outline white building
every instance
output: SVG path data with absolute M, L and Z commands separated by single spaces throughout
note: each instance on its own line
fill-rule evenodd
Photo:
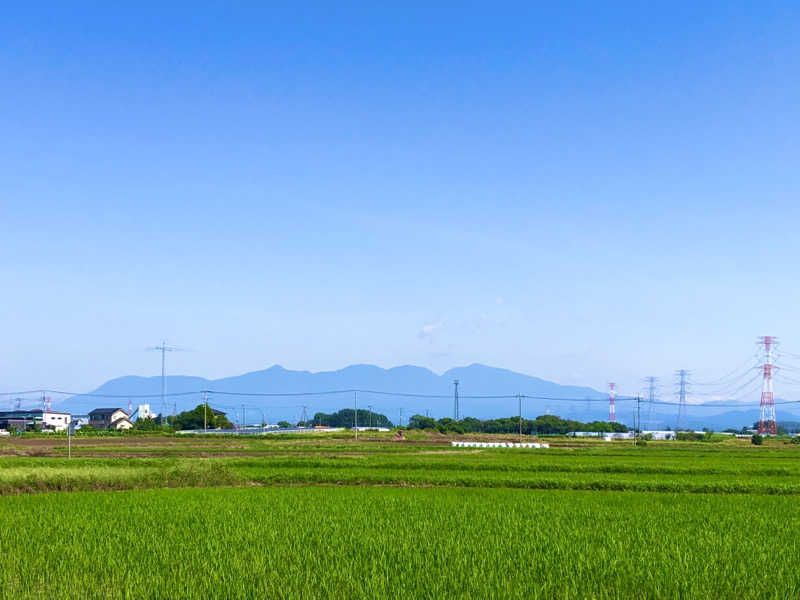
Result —
M 645 430 L 641 432 L 641 436 L 647 435 L 651 435 L 653 440 L 670 440 L 675 438 L 675 432 L 667 430 Z
M 132 421 L 135 417 L 136 420 L 149 419 L 154 419 L 156 416 L 156 414 L 152 412 L 149 404 L 140 404 L 133 412 L 129 417 Z
M 53 411 L 42 411 L 42 421 L 41 423 L 42 429 L 50 429 L 57 432 L 66 430 L 72 419 L 71 415 L 68 413 Z

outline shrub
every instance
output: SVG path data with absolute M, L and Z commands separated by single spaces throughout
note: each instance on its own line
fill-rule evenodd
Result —
M 757 433 L 752 435 L 751 439 L 751 443 L 754 445 L 762 445 L 763 443 L 763 438 L 764 437 Z

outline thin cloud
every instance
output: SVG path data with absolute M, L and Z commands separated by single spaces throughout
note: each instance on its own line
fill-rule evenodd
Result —
M 422 327 L 418 333 L 418 339 L 427 339 L 433 336 L 436 331 L 442 328 L 443 324 L 442 322 L 438 322 L 440 323 L 427 324 Z

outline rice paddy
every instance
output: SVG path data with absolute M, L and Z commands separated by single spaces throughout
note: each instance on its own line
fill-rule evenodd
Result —
M 400 597 L 439 598 L 800 597 L 800 575 L 792 564 L 800 548 L 800 452 L 796 445 L 695 444 L 678 442 L 637 448 L 615 443 L 574 445 L 537 452 L 509 449 L 455 449 L 433 442 L 410 446 L 379 442 L 314 441 L 305 446 L 289 441 L 252 442 L 240 456 L 223 448 L 239 441 L 221 441 L 218 450 L 198 456 L 159 453 L 170 440 L 157 440 L 132 457 L 121 438 L 114 453 L 77 450 L 75 458 L 24 456 L 0 458 L 0 515 L 7 526 L 0 530 L 0 597 L 31 598 L 249 598 Z

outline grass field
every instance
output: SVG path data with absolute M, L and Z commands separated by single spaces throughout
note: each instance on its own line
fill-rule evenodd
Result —
M 664 443 L 636 449 L 627 444 L 570 444 L 541 451 L 455 449 L 430 438 L 405 445 L 382 441 L 322 440 L 178 440 L 159 438 L 146 442 L 117 438 L 109 444 L 79 446 L 72 460 L 51 455 L 0 457 L 0 515 L 7 526 L 0 530 L 0 597 L 63 598 L 461 597 L 465 598 L 800 597 L 800 573 L 792 566 L 800 545 L 800 448 L 773 442 L 762 447 L 731 443 Z

